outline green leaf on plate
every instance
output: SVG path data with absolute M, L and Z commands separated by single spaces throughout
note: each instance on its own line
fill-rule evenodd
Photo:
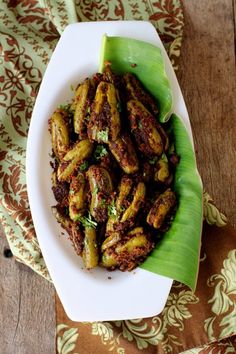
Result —
M 161 50 L 157 47 L 148 43 L 133 39 L 118 37 L 109 37 L 104 35 L 101 49 L 100 66 L 99 71 L 102 72 L 107 61 L 111 63 L 111 68 L 114 72 L 119 73 L 131 72 L 136 75 L 143 85 L 152 95 L 157 101 L 160 113 L 158 118 L 160 122 L 166 122 L 169 117 L 172 105 L 172 96 L 169 82 L 166 75 L 164 65 L 164 61 L 162 57 Z
M 140 267 L 154 273 L 172 278 L 185 284 L 193 290 L 195 289 L 198 272 L 199 258 L 203 215 L 202 198 L 202 185 L 200 176 L 198 174 L 193 146 L 187 131 L 182 121 L 177 115 L 173 114 L 170 119 L 170 124 L 177 153 L 180 157 L 180 162 L 176 169 L 174 184 L 174 189 L 177 195 L 178 201 L 178 208 L 171 227 L 157 244 L 153 251 Z M 131 72 L 135 74 L 147 90 L 155 97 L 158 102 L 160 113 L 158 118 L 161 122 L 165 122 L 169 119 L 172 103 L 172 96 L 170 86 L 164 68 L 164 61 L 159 48 L 148 43 L 132 39 L 119 37 L 110 37 L 104 36 L 102 45 L 100 63 L 100 72 L 102 72 L 106 61 L 111 62 L 111 68 L 114 72 L 119 73 Z
M 201 242 L 201 237 L 203 214 L 202 201 L 203 203 L 202 182 L 197 170 L 195 155 L 192 144 L 186 129 L 182 121 L 177 115 L 173 114 L 170 119 L 171 132 L 173 136 L 177 154 L 180 156 L 180 161 L 176 169 L 174 183 L 174 189 L 177 195 L 178 203 L 178 208 L 175 217 L 171 226 L 162 239 L 157 244 L 154 250 L 140 267 L 149 271 L 172 278 L 185 284 L 193 290 L 195 289 L 198 272 L 199 257 Z

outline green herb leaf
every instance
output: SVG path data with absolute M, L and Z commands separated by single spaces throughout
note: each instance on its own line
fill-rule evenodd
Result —
M 70 110 L 71 105 L 69 104 L 65 104 L 63 105 L 59 105 L 58 108 L 67 112 L 67 113 L 71 113 L 71 108 Z
M 168 162 L 168 161 L 167 157 L 165 153 L 164 152 L 161 156 L 161 160 L 166 161 L 164 162 Z
M 88 161 L 85 161 L 80 165 L 79 170 L 82 171 L 86 170 L 88 167 Z
M 115 204 L 115 203 L 114 199 L 108 207 L 108 216 L 113 218 L 117 217 L 117 213 L 118 215 L 117 210 Z
M 77 221 L 81 222 L 81 224 L 85 227 L 90 228 L 94 228 L 94 230 L 97 226 L 97 222 L 93 220 L 91 215 L 89 212 L 88 217 L 84 216 L 78 215 L 75 221 Z
M 153 157 L 153 158 L 149 160 L 149 162 L 151 165 L 155 165 L 158 160 L 158 157 L 157 156 Z
M 100 159 L 108 154 L 107 150 L 106 149 L 106 148 L 101 145 L 98 145 L 95 150 L 94 155 L 94 156 L 96 160 L 100 160 Z
M 101 207 L 105 207 L 106 205 L 106 199 L 102 199 L 101 202 L 100 206 L 101 204 Z
M 108 133 L 109 129 L 107 128 L 104 130 L 102 130 L 97 133 L 97 137 L 99 141 L 100 140 L 104 142 L 108 142 Z
M 142 129 L 142 124 L 139 120 L 138 124 L 138 128 L 141 129 Z

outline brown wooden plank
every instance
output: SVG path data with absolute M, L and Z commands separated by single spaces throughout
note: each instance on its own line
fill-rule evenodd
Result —
M 236 135 L 236 107 L 235 102 L 236 92 L 234 15 L 233 2 L 224 0 L 206 1 L 202 0 L 190 1 L 184 1 L 185 17 L 184 39 L 181 53 L 180 68 L 178 75 L 188 109 L 192 125 L 199 168 L 205 188 L 213 197 L 220 208 L 225 211 L 231 222 L 236 225 L 235 207 L 236 203 L 236 175 L 235 171 L 236 161 L 236 151 L 235 147 Z
M 0 234 L 0 353 L 5 354 L 51 354 L 55 353 L 55 314 L 54 291 L 53 285 L 35 273 L 28 267 L 15 261 L 14 258 L 4 258 L 4 249 L 9 248 L 4 234 L 1 229 Z

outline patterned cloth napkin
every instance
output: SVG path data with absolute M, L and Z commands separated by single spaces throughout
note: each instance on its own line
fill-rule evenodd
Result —
M 28 129 L 32 111 L 40 83 L 47 64 L 64 28 L 70 23 L 81 21 L 114 20 L 149 20 L 154 24 L 168 52 L 174 67 L 177 68 L 177 60 L 179 56 L 183 30 L 183 14 L 180 0 L 161 0 L 157 1 L 147 0 L 114 0 L 110 1 L 100 0 L 92 1 L 78 0 L 74 1 L 44 0 L 3 0 L 0 5 L 0 118 L 0 194 L 0 218 L 12 251 L 16 259 L 24 263 L 41 275 L 50 280 L 33 227 L 27 196 L 25 176 L 25 155 Z M 67 318 L 60 303 L 57 298 L 57 349 L 60 354 L 73 353 L 87 354 L 94 353 L 137 353 L 141 351 L 145 353 L 178 353 L 184 350 L 228 337 L 235 334 L 236 322 L 236 307 L 235 303 L 236 287 L 236 256 L 231 242 L 235 236 L 230 228 L 219 229 L 213 228 L 204 232 L 203 243 L 206 244 L 202 254 L 198 289 L 194 294 L 180 284 L 174 284 L 165 308 L 161 315 L 146 320 L 140 319 L 129 321 L 122 321 L 87 324 L 80 324 L 72 322 Z M 225 223 L 224 216 L 215 208 L 209 196 L 205 193 L 204 214 L 208 222 L 222 227 Z M 234 352 L 235 339 L 231 338 L 217 344 L 226 353 Z M 210 234 L 214 244 L 220 243 L 213 256 L 209 251 Z M 213 353 L 215 346 L 206 347 L 190 353 Z

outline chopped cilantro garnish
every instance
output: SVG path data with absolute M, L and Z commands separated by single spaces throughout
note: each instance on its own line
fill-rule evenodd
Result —
M 81 223 L 84 227 L 91 228 L 96 228 L 97 224 L 98 223 L 93 220 L 92 221 L 92 217 L 90 213 L 89 212 L 88 217 L 79 215 L 77 216 L 76 221 L 82 222 Z
M 90 114 L 91 108 L 90 110 L 90 106 L 87 107 L 87 112 L 85 113 Z
M 98 145 L 95 150 L 94 155 L 95 159 L 98 160 L 102 158 L 103 157 L 109 153 L 107 152 L 106 148 L 101 145 Z
M 87 169 L 88 167 L 88 161 L 84 161 L 80 166 L 79 168 L 81 172 L 82 171 L 83 171 Z
M 100 207 L 105 207 L 106 205 L 106 199 L 102 199 L 100 205 L 102 206 Z
M 108 207 L 108 216 L 114 218 L 117 216 L 117 210 L 115 204 L 115 202 L 114 199 Z
M 165 153 L 164 152 L 161 156 L 161 159 L 166 162 L 168 162 L 168 161 L 167 157 Z
M 70 104 L 66 104 L 64 105 L 59 105 L 59 107 L 58 108 L 63 110 L 69 113 L 71 113 L 71 107 L 70 109 L 71 105 Z
M 141 129 L 142 127 L 142 123 L 140 122 L 138 122 L 138 128 Z
M 97 137 L 99 141 L 100 140 L 104 142 L 108 142 L 108 128 L 105 129 L 107 130 L 102 130 L 97 133 Z
M 152 166 L 153 165 L 157 162 L 158 158 L 156 155 L 155 158 L 154 156 L 151 160 L 150 158 L 149 162 Z

